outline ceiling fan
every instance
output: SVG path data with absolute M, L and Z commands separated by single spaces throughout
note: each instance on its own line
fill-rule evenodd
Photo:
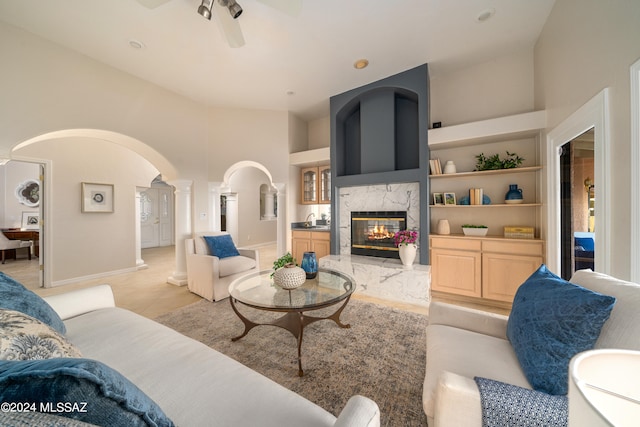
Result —
M 243 34 L 237 19 L 243 12 L 242 7 L 234 0 L 201 0 L 201 4 L 196 11 L 205 18 L 210 20 L 213 16 L 220 26 L 227 39 L 228 44 L 233 48 L 240 47 L 245 44 Z M 297 16 L 300 12 L 302 5 L 302 0 L 256 0 L 262 3 L 289 15 L 293 16 Z M 172 0 L 136 0 L 142 5 L 148 8 L 153 9 Z

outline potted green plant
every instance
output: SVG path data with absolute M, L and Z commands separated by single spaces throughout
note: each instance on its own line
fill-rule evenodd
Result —
M 498 153 L 488 157 L 486 157 L 483 152 L 476 156 L 476 171 L 495 170 L 516 168 L 520 166 L 525 159 L 519 156 L 515 153 L 511 153 L 506 150 L 507 157 L 501 159 Z
M 486 236 L 487 232 L 488 232 L 488 228 L 486 225 L 482 225 L 464 224 L 462 227 L 463 233 L 468 236 Z

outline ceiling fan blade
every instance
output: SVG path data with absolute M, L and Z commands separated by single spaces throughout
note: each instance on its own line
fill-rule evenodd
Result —
M 166 3 L 172 0 L 136 0 L 142 5 L 150 9 L 153 9 Z
M 302 7 L 302 0 L 257 0 L 262 3 L 278 10 L 284 13 L 294 17 L 299 15 Z
M 235 48 L 244 46 L 245 42 L 241 28 L 238 21 L 231 16 L 227 8 L 220 5 L 218 1 L 214 1 L 214 6 L 212 10 L 214 17 L 226 39 L 230 47 Z

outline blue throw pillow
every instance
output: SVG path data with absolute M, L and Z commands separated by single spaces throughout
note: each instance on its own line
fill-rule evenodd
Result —
M 232 240 L 231 235 L 225 234 L 227 235 L 211 236 L 204 236 L 205 241 L 206 241 L 212 255 L 221 258 L 223 258 L 240 255 Z
M 34 405 L 31 409 L 41 412 L 49 412 L 100 426 L 174 426 L 173 422 L 166 416 L 160 407 L 137 387 L 118 372 L 95 360 L 70 358 L 53 358 L 55 359 L 20 361 L 0 361 L 0 402 L 28 404 Z
M 0 308 L 22 312 L 43 322 L 50 326 L 62 335 L 66 334 L 66 328 L 63 322 L 58 315 L 48 303 L 38 295 L 27 289 L 19 282 L 2 272 L 0 272 Z
M 570 360 L 576 354 L 593 348 L 603 325 L 609 317 L 616 298 L 603 295 L 566 281 L 549 271 L 544 264 L 517 289 L 507 327 L 507 336 L 513 347 L 522 368 L 533 389 L 555 395 L 568 394 L 568 368 Z

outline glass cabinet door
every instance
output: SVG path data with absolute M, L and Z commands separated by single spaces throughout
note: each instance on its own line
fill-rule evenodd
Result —
M 319 203 L 330 203 L 331 199 L 331 170 L 329 166 L 321 166 L 318 168 L 319 174 L 319 196 L 320 198 Z
M 318 203 L 318 197 L 317 190 L 318 186 L 317 182 L 318 178 L 318 170 L 317 166 L 312 168 L 306 168 L 302 169 L 301 174 L 301 204 L 313 204 Z

